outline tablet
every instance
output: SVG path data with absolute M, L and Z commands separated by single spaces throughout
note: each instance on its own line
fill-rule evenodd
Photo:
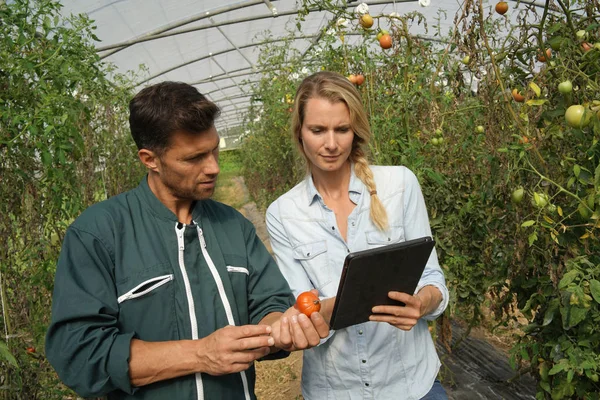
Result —
M 388 291 L 398 291 L 413 295 L 435 243 L 431 237 L 421 238 L 381 247 L 347 254 L 345 261 L 329 326 L 334 330 L 369 321 L 369 317 L 372 313 L 372 308 L 377 305 L 405 305 L 388 297 Z

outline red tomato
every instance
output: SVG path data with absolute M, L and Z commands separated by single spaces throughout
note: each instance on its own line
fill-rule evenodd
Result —
M 34 347 L 29 347 L 26 349 L 27 353 L 31 353 L 29 354 L 35 353 L 35 351 L 36 351 Z
M 496 4 L 495 9 L 498 14 L 503 15 L 507 12 L 509 7 L 506 1 L 501 1 Z
M 318 297 L 313 292 L 307 291 L 309 292 L 304 292 L 299 295 L 296 301 L 295 307 L 302 313 L 309 317 L 314 312 L 320 311 L 321 307 L 320 301 Z

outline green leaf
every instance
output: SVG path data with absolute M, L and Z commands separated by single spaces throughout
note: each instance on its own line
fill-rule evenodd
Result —
M 591 294 L 593 298 L 596 302 L 600 304 L 600 281 L 596 280 L 597 279 L 594 279 L 590 280 L 590 288 Z
M 575 164 L 573 168 L 574 175 L 578 178 L 581 171 L 581 169 L 579 165 Z
M 41 155 L 43 165 L 46 166 L 50 166 L 52 162 L 52 158 L 51 154 L 47 151 L 43 151 Z
M 532 99 L 526 101 L 526 104 L 530 106 L 540 106 L 548 102 L 548 100 L 544 99 Z
M 552 367 L 548 373 L 548 375 L 554 375 L 567 369 L 568 368 L 567 361 L 563 359 Z
M 528 220 L 524 222 L 520 225 L 524 228 L 532 226 L 536 223 L 535 222 L 534 220 Z
M 533 90 L 536 95 L 536 97 L 539 97 L 541 94 L 541 90 L 539 86 L 533 82 L 530 82 L 529 85 L 532 90 Z
M 555 314 L 559 307 L 559 299 L 555 298 L 550 301 L 550 302 L 546 311 L 544 315 L 544 318 L 542 326 L 546 326 L 550 324 L 553 320 Z
M 528 236 L 528 240 L 529 246 L 532 246 L 537 240 L 538 239 L 537 234 L 538 233 L 534 232 Z
M 19 367 L 17 361 L 8 348 L 7 344 L 3 341 L 0 341 L 0 361 L 5 361 L 9 363 L 11 365 L 18 369 Z
M 572 283 L 577 276 L 579 276 L 580 272 L 579 270 L 575 269 L 564 274 L 562 278 L 559 283 L 559 289 L 563 289 L 567 287 L 570 283 Z
M 579 323 L 585 319 L 588 309 L 579 307 L 574 305 L 569 305 L 565 307 L 561 307 L 561 313 L 562 317 L 563 329 L 567 330 L 572 328 L 579 324 Z

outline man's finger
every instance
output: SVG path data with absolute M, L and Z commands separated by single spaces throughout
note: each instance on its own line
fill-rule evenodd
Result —
M 270 353 L 270 347 L 263 347 L 256 349 L 233 353 L 231 357 L 231 365 L 244 364 L 250 364 L 259 359 L 264 357 Z
M 269 347 L 274 345 L 274 338 L 270 336 L 259 336 L 257 337 L 253 337 L 243 338 L 235 342 L 237 346 L 236 347 L 236 351 L 243 351 L 265 347 Z
M 244 325 L 242 326 L 229 326 L 224 329 L 229 329 L 231 334 L 233 338 L 239 338 L 260 336 L 267 335 L 271 333 L 271 325 Z

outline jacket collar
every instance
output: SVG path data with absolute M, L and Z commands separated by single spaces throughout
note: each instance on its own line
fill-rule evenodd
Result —
M 353 198 L 358 198 L 362 194 L 365 189 L 365 184 L 355 175 L 354 162 L 351 165 L 351 173 L 349 185 L 349 192 L 351 199 L 356 203 Z M 312 205 L 315 200 L 317 199 L 322 202 L 322 197 L 319 193 L 315 186 L 313 181 L 312 174 L 309 173 L 305 179 L 308 205 Z
M 151 190 L 148 183 L 148 175 L 146 174 L 142 179 L 136 191 L 138 195 L 148 206 L 151 212 L 160 218 L 163 219 L 174 222 L 178 222 L 177 216 L 161 202 Z M 202 208 L 202 201 L 196 201 L 192 211 L 192 220 L 199 222 Z

